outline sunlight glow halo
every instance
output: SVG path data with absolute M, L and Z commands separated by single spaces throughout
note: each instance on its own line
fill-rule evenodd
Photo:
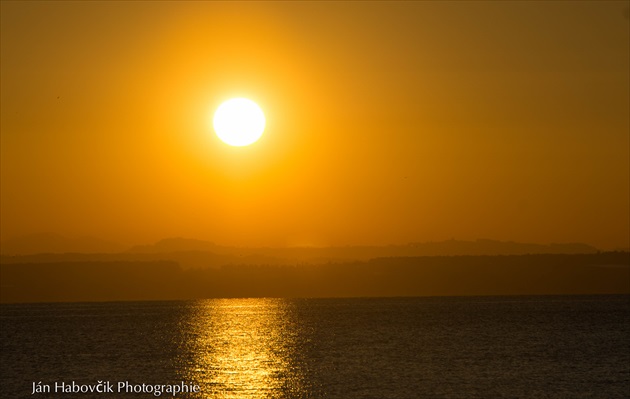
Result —
M 217 109 L 214 115 L 213 122 L 214 129 L 218 137 L 225 143 L 232 146 L 246 146 L 255 142 L 262 136 L 265 126 L 265 117 L 260 107 L 254 102 L 245 98 L 233 98 L 222 103 Z

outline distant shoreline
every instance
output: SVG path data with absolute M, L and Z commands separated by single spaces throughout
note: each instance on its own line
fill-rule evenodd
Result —
M 279 265 L 249 264 L 227 264 L 219 267 L 183 268 L 174 260 L 103 261 L 85 260 L 54 262 L 1 264 L 2 285 L 0 291 L 0 303 L 123 301 L 247 297 L 390 297 L 532 295 L 569 295 L 630 294 L 630 252 L 607 252 L 592 254 L 558 254 L 536 255 L 391 257 L 336 263 Z

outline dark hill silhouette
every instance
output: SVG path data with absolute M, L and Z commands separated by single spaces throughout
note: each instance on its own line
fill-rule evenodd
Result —
M 14 256 L 4 255 L 0 256 L 0 263 L 5 264 L 42 263 L 57 263 L 80 262 L 84 263 L 97 262 L 138 262 L 169 261 L 174 262 L 186 268 L 195 268 L 218 267 L 224 265 L 243 263 L 243 258 L 225 255 L 220 255 L 210 252 L 189 251 L 185 252 L 157 253 L 104 253 L 98 254 L 76 253 L 41 254 Z
M 92 301 L 147 300 L 156 299 L 176 299 L 185 296 L 184 289 L 186 285 L 180 268 L 173 262 L 70 262 L 64 263 L 26 264 L 1 265 L 0 302 L 69 302 Z
M 401 296 L 521 295 L 630 294 L 630 252 L 613 252 L 592 254 L 552 255 L 468 256 L 379 258 L 368 261 L 291 266 L 271 265 L 228 265 L 217 268 L 183 269 L 174 262 L 161 261 L 145 262 L 116 261 L 102 262 L 87 261 L 46 263 L 21 263 L 0 265 L 0 301 L 6 302 L 153 300 L 235 297 L 376 297 Z
M 174 238 L 161 241 L 153 245 L 140 246 L 132 248 L 129 252 L 134 253 L 161 253 L 195 251 L 208 251 L 216 254 L 240 257 L 253 256 L 268 259 L 277 259 L 273 263 L 287 263 L 276 261 L 283 258 L 291 263 L 317 263 L 336 262 L 352 260 L 367 260 L 379 257 L 421 256 L 483 255 L 517 255 L 541 253 L 548 254 L 596 253 L 597 248 L 581 243 L 549 244 L 549 245 L 490 240 L 463 241 L 453 240 L 439 242 L 417 243 L 412 243 L 404 245 L 372 246 L 305 247 L 298 247 L 276 248 L 268 247 L 256 248 L 220 246 L 210 242 L 178 238 Z
M 56 236 L 46 236 L 33 241 L 47 243 L 38 247 L 49 250 L 42 253 L 23 254 L 17 245 L 3 244 L 0 262 L 5 264 L 16 263 L 50 263 L 84 261 L 174 261 L 184 268 L 220 267 L 225 265 L 248 264 L 283 265 L 339 263 L 354 261 L 365 261 L 376 258 L 391 257 L 443 256 L 462 255 L 519 255 L 540 253 L 547 254 L 595 253 L 598 249 L 584 244 L 554 244 L 546 245 L 496 241 L 492 240 L 460 241 L 452 240 L 440 242 L 418 243 L 403 245 L 379 246 L 310 247 L 272 248 L 268 247 L 256 248 L 222 246 L 206 241 L 176 238 L 162 240 L 152 245 L 137 246 L 123 252 L 113 252 L 101 242 L 92 240 L 86 241 L 67 240 Z M 72 248 L 77 250 L 62 250 Z M 98 253 L 99 248 L 103 250 Z
M 136 253 L 157 253 L 180 252 L 188 252 L 192 251 L 207 252 L 221 252 L 221 247 L 212 242 L 194 239 L 178 238 L 169 238 L 161 240 L 151 245 L 145 245 L 135 246 L 130 249 L 129 252 Z

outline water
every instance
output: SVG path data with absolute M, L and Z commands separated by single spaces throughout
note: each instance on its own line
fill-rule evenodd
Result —
M 176 395 L 183 398 L 576 398 L 630 398 L 630 296 L 598 296 L 548 297 L 380 298 L 364 299 L 226 299 L 191 301 L 0 305 L 2 349 L 0 390 L 1 398 L 155 398 L 154 393 L 54 393 L 55 383 L 95 384 L 105 380 L 117 388 L 117 383 L 161 385 L 198 384 L 200 393 Z M 51 386 L 51 393 L 32 394 L 34 381 Z

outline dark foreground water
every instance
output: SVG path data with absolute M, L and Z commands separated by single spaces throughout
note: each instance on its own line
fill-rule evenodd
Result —
M 1 305 L 1 398 L 140 398 L 173 397 L 167 390 L 198 384 L 200 393 L 176 395 L 183 398 L 626 398 L 630 397 L 630 296 L 570 297 L 495 297 L 351 299 L 229 299 L 171 302 L 140 302 Z M 73 380 L 78 390 L 110 386 L 114 393 L 67 393 Z M 33 382 L 41 392 L 50 387 L 50 393 L 33 393 Z

